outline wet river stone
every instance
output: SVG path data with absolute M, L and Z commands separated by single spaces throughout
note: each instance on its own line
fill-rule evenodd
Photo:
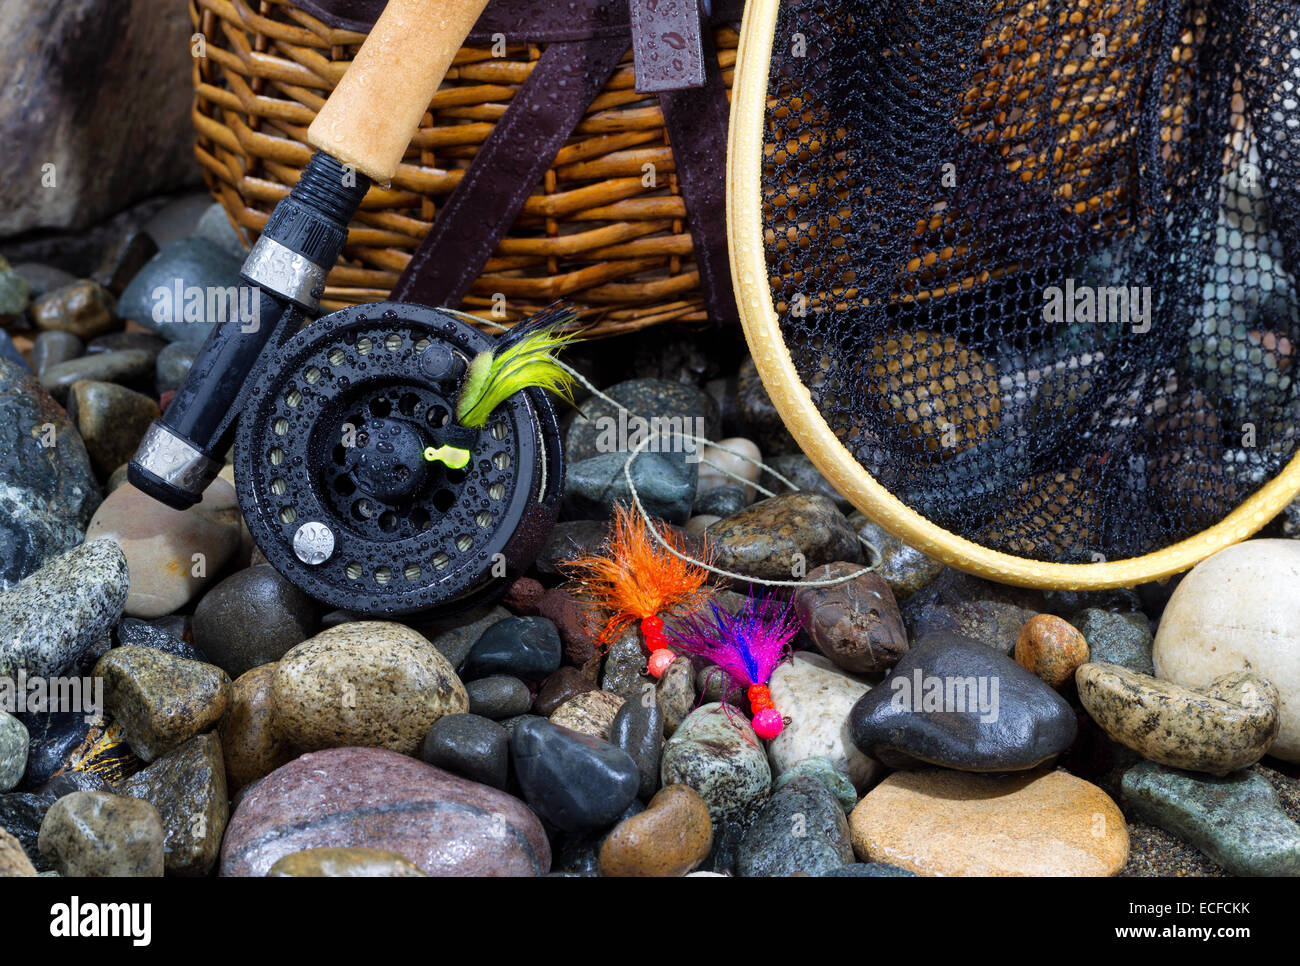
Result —
M 888 670 L 908 648 L 908 639 L 899 609 L 887 584 L 875 572 L 868 572 L 843 583 L 830 586 L 810 586 L 796 590 L 793 601 L 795 611 L 812 640 L 823 654 L 844 669 L 853 672 L 878 672 Z M 861 569 L 860 564 L 837 562 L 811 570 L 803 580 L 810 582 L 845 577 Z
M 532 704 L 532 697 L 527 686 L 517 678 L 506 675 L 494 675 L 466 683 L 466 689 L 471 713 L 493 719 L 507 718 L 528 712 Z
M 1089 660 L 1098 663 L 1118 664 L 1136 672 L 1153 675 L 1152 649 L 1153 637 L 1150 619 L 1142 612 L 1114 612 L 1100 608 L 1086 608 L 1075 615 L 1071 622 L 1085 638 L 1089 651 Z
M 709 524 L 739 512 L 751 502 L 746 496 L 745 490 L 740 486 L 719 485 L 697 495 L 691 510 L 691 517 L 685 525 L 689 531 L 692 527 L 692 522 L 702 517 L 711 517 Z
M 87 539 L 109 538 L 117 542 L 125 554 L 132 576 L 124 613 L 132 617 L 151 618 L 169 614 L 186 604 L 200 589 L 208 584 L 239 549 L 241 520 L 234 486 L 219 478 L 209 485 L 200 502 L 186 511 L 177 511 L 158 502 L 127 483 L 112 492 L 96 512 L 87 529 Z
M 712 703 L 701 706 L 689 715 L 664 746 L 661 762 L 662 785 L 685 784 L 697 791 L 706 803 L 715 822 L 721 817 L 744 809 L 765 797 L 770 790 L 772 775 L 767 756 L 747 719 L 733 709 L 724 710 L 723 704 Z
M 607 395 L 633 413 L 648 420 L 658 417 L 662 432 L 681 431 L 711 439 L 716 438 L 719 427 L 718 406 L 707 393 L 688 384 L 656 379 L 635 379 L 616 384 L 604 390 Z M 615 406 L 601 399 L 593 399 L 584 403 L 581 412 L 577 412 L 567 430 L 565 442 L 566 459 L 577 462 L 601 455 L 613 455 L 625 461 L 627 453 L 639 440 L 633 438 L 638 421 L 625 416 L 621 423 Z M 675 446 L 677 452 L 683 452 L 680 442 L 670 441 L 658 447 L 666 452 Z M 641 428 L 640 435 L 644 436 L 647 429 Z
M 13 268 L 7 260 L 0 256 L 0 325 L 8 325 L 20 316 L 28 306 L 31 289 L 29 282 L 21 273 Z
M 696 705 L 695 680 L 695 670 L 691 660 L 685 657 L 678 657 L 660 677 L 655 687 L 656 699 L 664 716 L 664 733 L 670 735 L 676 731 L 681 723 Z
M 600 739 L 532 717 L 523 720 L 514 730 L 511 740 L 511 753 L 524 797 L 535 812 L 560 829 L 573 832 L 604 827 L 612 824 L 636 797 L 640 779 L 636 763 L 625 751 Z
M 1278 698 L 1276 689 L 1267 681 L 1251 672 L 1235 672 L 1218 679 L 1203 688 L 1188 688 L 1114 665 L 1092 663 L 1082 666 L 1076 674 L 1080 698 L 1090 715 L 1114 739 L 1153 761 L 1173 767 L 1219 775 L 1251 765 L 1264 756 L 1278 731 Z
M 592 602 L 579 599 L 565 585 L 545 590 L 537 600 L 537 615 L 554 623 L 562 644 L 564 660 L 577 667 L 583 666 L 601 650 L 598 638 L 609 615 L 607 610 Z
M 425 877 L 425 873 L 398 853 L 385 850 L 359 847 L 349 848 L 321 848 L 307 849 L 285 856 L 277 861 L 267 873 L 267 877 L 360 877 L 373 878 L 396 877 Z
M 248 671 L 233 682 L 229 706 L 219 725 L 219 730 L 228 786 L 232 792 L 266 775 L 292 760 L 294 756 L 291 745 L 276 723 L 273 690 L 276 665 L 266 664 Z
M 0 878 L 35 877 L 38 873 L 23 849 L 21 843 L 4 829 L 0 827 Z
M 320 624 L 320 608 L 311 598 L 281 576 L 268 564 L 259 564 L 237 572 L 209 589 L 194 611 L 193 631 L 195 642 L 211 661 L 234 678 L 257 666 L 279 660 L 288 650 L 314 634 Z
M 97 643 L 107 637 L 120 616 L 128 594 L 128 561 L 112 541 L 92 541 L 59 554 L 15 587 L 0 592 L 0 678 L 14 679 L 21 668 L 30 676 L 48 677 L 63 674 Z
M 164 873 L 164 829 L 157 810 L 146 801 L 97 791 L 79 791 L 61 798 L 47 812 L 40 828 L 39 848 L 54 864 L 61 875 L 67 877 L 161 877 Z
M 1286 815 L 1275 789 L 1261 776 L 1244 771 L 1221 777 L 1200 776 L 1144 760 L 1126 771 L 1121 785 L 1126 803 L 1135 816 L 1174 834 L 1196 846 L 1232 874 L 1246 876 L 1300 876 L 1300 826 Z
M 856 511 L 849 516 L 849 522 L 858 535 L 874 545 L 881 553 L 881 564 L 875 572 L 886 582 L 898 603 L 903 602 L 936 579 L 945 568 L 943 563 L 906 544 L 866 518 L 862 513 Z M 868 552 L 864 547 L 864 558 L 870 559 Z
M 608 741 L 612 724 L 617 713 L 626 700 L 622 696 L 599 690 L 591 690 L 575 696 L 558 707 L 549 718 L 552 724 Z
M 154 357 L 149 352 L 141 350 L 121 350 L 84 356 L 49 366 L 38 379 L 41 387 L 61 403 L 66 402 L 72 386 L 78 381 L 89 380 L 143 387 L 153 373 Z
M 461 668 L 461 673 L 466 681 L 498 674 L 507 674 L 526 680 L 539 679 L 557 670 L 561 663 L 562 647 L 558 632 L 553 622 L 543 617 L 509 617 L 486 628 L 471 649 Z
M 834 796 L 846 813 L 851 812 L 858 800 L 856 789 L 845 773 L 835 768 L 828 758 L 815 756 L 800 761 L 778 775 L 773 784 L 773 792 L 777 791 L 796 779 L 810 777 L 822 782 Z
M 712 825 L 707 805 L 693 789 L 683 785 L 670 785 L 656 793 L 644 811 L 621 821 L 606 837 L 599 851 L 600 875 L 612 877 L 675 877 L 687 875 L 707 857 L 712 845 Z
M 430 640 L 454 667 L 460 668 L 470 651 L 485 631 L 490 627 L 512 616 L 510 612 L 500 605 L 492 605 L 491 607 L 476 609 L 466 614 L 456 615 L 454 625 L 449 627 L 444 624 L 424 624 L 411 620 L 412 626 Z
M 71 386 L 68 407 L 96 470 L 105 479 L 116 469 L 131 458 L 149 425 L 161 415 L 157 403 L 146 395 L 112 383 L 82 379 Z
M 816 876 L 854 861 L 854 854 L 844 810 L 829 789 L 820 781 L 811 777 L 800 777 L 792 780 L 768 799 L 742 838 L 737 859 L 737 874 L 748 877 L 769 876 L 789 876 L 799 872 Z
M 780 414 L 768 395 L 752 359 L 747 359 L 741 366 L 738 374 L 736 398 L 737 419 L 746 432 L 769 458 L 785 454 L 799 454 L 799 447 L 785 426 Z
M 775 475 L 777 474 L 794 484 L 795 490 L 823 495 L 832 500 L 843 513 L 848 514 L 853 512 L 851 505 L 820 472 L 808 457 L 802 453 L 790 453 L 774 457 L 766 462 L 776 472 L 763 472 L 761 479 L 761 484 L 774 493 L 786 492 L 791 488 Z
M 222 846 L 221 869 L 222 876 L 263 876 L 282 857 L 309 848 L 363 847 L 396 852 L 430 876 L 537 876 L 548 872 L 552 855 L 544 830 L 535 815 L 518 800 L 498 790 L 453 775 L 409 757 L 385 749 L 339 748 L 306 754 L 269 775 L 246 793 L 232 816 Z
M 432 724 L 443 715 L 469 711 L 468 694 L 448 661 L 426 638 L 404 625 L 380 621 L 356 621 L 330 628 L 290 650 L 278 663 L 272 688 L 278 726 L 292 743 L 304 749 L 352 746 L 387 748 L 406 754 L 415 754 Z
M 31 368 L 38 375 L 43 373 L 49 366 L 75 358 L 83 354 L 85 347 L 83 341 L 70 333 L 58 332 L 44 332 L 35 337 L 31 354 Z
M 142 760 L 149 762 L 216 724 L 225 712 L 230 700 L 231 681 L 226 674 L 212 665 L 182 659 L 152 648 L 129 646 L 113 649 L 95 665 L 93 675 L 104 680 L 104 706 L 110 719 L 120 726 L 125 740 Z
M 29 737 L 26 727 L 15 717 L 0 708 L 0 792 L 7 792 L 17 786 L 26 769 L 29 744 Z
M 160 393 L 177 390 L 190 370 L 198 348 L 191 344 L 173 342 L 164 347 L 158 354 L 155 363 L 155 377 L 156 387 Z
M 856 562 L 862 560 L 860 548 L 852 528 L 830 500 L 823 496 L 801 492 L 783 494 L 757 502 L 744 510 L 709 527 L 706 534 L 717 568 L 768 579 L 789 580 L 821 565 L 841 561 Z
M 1089 660 L 1089 652 L 1086 640 L 1078 630 L 1063 619 L 1050 614 L 1039 614 L 1029 620 L 1018 635 L 1013 654 L 1016 662 L 1042 679 L 1050 686 L 1059 690 L 1072 680 L 1078 667 Z
M 157 809 L 165 831 L 165 868 L 168 875 L 199 877 L 208 875 L 216 866 L 221 838 L 230 816 L 221 741 L 214 733 L 197 736 L 159 759 L 118 786 L 119 793 L 147 801 Z
M 563 703 L 576 695 L 596 688 L 597 684 L 589 674 L 580 668 L 564 666 L 546 678 L 541 684 L 533 701 L 532 710 L 535 715 L 547 717 Z
M 925 876 L 1111 876 L 1117 874 L 1127 861 L 1129 841 L 1124 817 L 1113 801 L 1098 788 L 1061 770 L 995 777 L 938 769 L 893 773 L 862 799 L 849 818 L 854 850 L 862 862 L 886 862 Z
M 206 655 L 185 639 L 190 634 L 189 619 L 173 615 L 149 622 L 134 618 L 124 618 L 115 628 L 115 642 L 117 646 L 135 645 L 154 648 L 186 659 L 206 662 Z
M 553 576 L 559 574 L 568 562 L 574 558 L 598 552 L 609 536 L 609 524 L 602 520 L 559 521 L 553 529 L 546 544 L 535 562 L 535 568 L 542 575 Z
M 913 641 L 936 631 L 948 632 L 978 641 L 1007 654 L 1011 653 L 1023 625 L 1037 614 L 1049 610 L 1042 592 L 996 584 L 947 567 L 934 581 L 908 599 L 901 612 Z
M 39 385 L 31 375 L 5 359 L 0 359 L 0 591 L 34 572 L 48 558 L 79 543 L 101 496 L 86 449 L 66 412 Z
M 509 732 L 496 722 L 475 714 L 447 714 L 434 722 L 423 742 L 420 754 L 421 759 L 427 763 L 477 782 L 496 788 L 506 788 L 509 765 Z
M 68 332 L 86 341 L 111 329 L 115 321 L 115 300 L 108 291 L 94 281 L 82 279 L 43 295 L 34 302 L 31 309 L 32 318 L 38 328 L 44 331 Z
M 682 452 L 651 452 L 640 453 L 632 464 L 631 476 L 640 500 L 652 518 L 683 525 L 688 518 L 697 492 L 699 464 Z M 616 504 L 631 505 L 631 496 L 624 470 L 629 454 L 616 452 L 591 457 L 566 465 L 564 511 L 569 518 L 602 519 L 611 517 Z
M 1226 674 L 1246 669 L 1268 680 L 1277 690 L 1280 702 L 1278 735 L 1268 753 L 1289 762 L 1300 762 L 1300 540 L 1249 540 L 1217 553 L 1201 563 L 1182 579 L 1163 612 L 1152 650 L 1156 676 L 1189 687 L 1203 687 Z
M 660 785 L 660 763 L 664 741 L 664 716 L 653 688 L 647 685 L 640 695 L 625 700 L 617 710 L 610 727 L 609 741 L 629 754 L 637 765 L 640 776 L 638 798 L 649 798 Z
M 856 787 L 866 788 L 881 770 L 879 764 L 853 744 L 849 727 L 850 714 L 855 705 L 869 690 L 868 685 L 852 678 L 820 655 L 802 652 L 795 654 L 790 662 L 779 665 L 771 675 L 770 688 L 776 708 L 789 720 L 780 734 L 769 742 L 768 755 L 774 774 L 784 772 L 807 758 L 824 757 Z
M 757 492 L 753 484 L 757 483 L 761 474 L 761 452 L 752 440 L 742 437 L 731 437 L 702 448 L 698 490 L 695 507 L 695 513 L 716 513 L 720 516 L 728 516 L 752 502 Z M 707 508 L 709 504 L 701 504 L 701 500 L 708 494 L 724 489 L 731 490 L 739 487 L 740 493 L 726 498 L 734 506 L 726 512 L 718 512 L 724 504 L 718 504 L 719 510 Z
M 1077 735 L 1077 722 L 1069 705 L 1039 678 L 985 644 L 950 634 L 933 634 L 916 642 L 886 680 L 859 699 L 848 718 L 852 737 L 859 748 L 891 767 L 915 767 L 923 762 L 976 773 L 1031 769 L 1069 748 Z

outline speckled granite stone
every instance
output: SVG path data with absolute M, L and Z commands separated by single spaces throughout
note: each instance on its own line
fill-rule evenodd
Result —
M 824 496 L 802 492 L 783 494 L 757 502 L 739 513 L 711 525 L 705 533 L 715 564 L 719 568 L 767 579 L 789 580 L 822 565 L 838 561 L 857 562 L 862 561 L 862 552 L 855 533 L 831 500 Z
M 1247 671 L 1226 675 L 1204 688 L 1188 688 L 1115 665 L 1091 663 L 1081 666 L 1076 674 L 1080 698 L 1085 708 L 1110 737 L 1152 760 L 1173 767 L 1219 775 L 1254 764 L 1263 756 L 1278 732 L 1278 695 L 1271 683 Z
M 551 723 L 608 741 L 614 719 L 625 700 L 622 696 L 599 690 L 592 690 L 577 695 L 560 705 L 549 717 Z
M 356 621 L 330 628 L 293 648 L 278 662 L 273 687 L 277 726 L 292 743 L 304 749 L 353 746 L 387 748 L 409 755 L 416 754 L 431 725 L 443 715 L 468 712 L 469 696 L 448 660 L 429 640 L 407 626 L 386 621 Z
M 768 795 L 773 775 L 764 748 L 746 719 L 734 709 L 726 712 L 720 703 L 704 704 L 691 713 L 667 742 L 661 758 L 661 778 L 663 785 L 684 784 L 693 788 L 704 799 L 715 822 L 723 815 L 742 810 Z
M 39 385 L 32 375 L 4 358 L 0 360 L 0 591 L 34 572 L 49 557 L 78 544 L 101 496 L 86 449 L 67 413 Z
M 114 542 L 102 540 L 84 544 L 58 555 L 12 589 L 0 592 L 0 677 L 15 678 L 20 668 L 30 675 L 47 677 L 62 674 L 93 645 L 109 634 L 121 614 L 127 597 L 129 576 L 126 558 Z

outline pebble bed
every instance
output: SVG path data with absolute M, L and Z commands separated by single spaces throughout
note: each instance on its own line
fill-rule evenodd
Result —
M 1300 506 L 1292 505 L 1261 534 L 1167 583 L 1089 594 L 1002 587 L 945 566 L 883 532 L 846 503 L 798 450 L 766 395 L 737 333 L 669 327 L 575 347 L 566 358 L 608 397 L 560 407 L 568 471 L 561 520 L 535 564 L 494 604 L 463 614 L 381 621 L 322 607 L 266 564 L 242 520 L 229 464 L 193 509 L 178 513 L 128 485 L 124 468 L 146 428 L 170 403 L 208 326 L 154 322 L 153 300 L 160 278 L 200 287 L 234 285 L 242 249 L 215 205 L 201 215 L 190 198 L 106 244 L 103 263 L 75 272 L 42 261 L 0 261 L 0 703 L 0 818 L 0 876 L 423 876 L 427 875 L 784 876 L 1036 875 L 1141 876 L 1300 875 Z M 717 444 L 703 452 L 646 452 L 633 466 L 637 490 L 649 513 L 722 568 L 770 580 L 823 580 L 861 570 L 869 543 L 880 551 L 880 567 L 833 586 L 800 586 L 790 601 L 802 628 L 769 685 L 785 728 L 770 741 L 754 734 L 744 691 L 682 656 L 658 679 L 647 674 L 645 641 L 635 626 L 605 648 L 596 643 L 605 615 L 568 580 L 565 562 L 600 548 L 616 506 L 628 500 L 623 451 L 611 451 L 605 434 L 616 409 L 685 421 Z M 100 714 L 18 705 L 19 681 L 84 683 Z M 734 611 L 747 588 L 719 580 L 715 600 Z

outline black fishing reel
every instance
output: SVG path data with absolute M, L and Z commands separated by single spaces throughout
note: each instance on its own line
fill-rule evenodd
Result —
M 563 456 L 555 410 L 545 392 L 534 387 L 514 394 L 498 405 L 482 428 L 472 430 L 452 420 L 457 392 L 471 359 L 494 344 L 492 339 L 447 312 L 407 303 L 388 302 L 351 307 L 321 318 L 273 349 L 263 361 L 239 416 L 234 467 L 239 503 L 250 532 L 269 562 L 287 579 L 329 606 L 369 616 L 461 610 L 494 599 L 532 562 L 556 521 L 563 487 Z

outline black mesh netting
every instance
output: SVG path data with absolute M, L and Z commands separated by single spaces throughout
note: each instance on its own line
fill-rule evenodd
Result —
M 1300 245 L 1300 2 L 1170 2 L 1163 0 L 784 2 L 773 41 L 763 178 L 767 258 L 774 302 L 800 376 L 832 430 L 886 488 L 931 521 L 986 546 L 1034 559 L 1077 562 L 1133 556 L 1176 542 L 1217 522 L 1286 465 L 1296 446 L 1297 261 Z

